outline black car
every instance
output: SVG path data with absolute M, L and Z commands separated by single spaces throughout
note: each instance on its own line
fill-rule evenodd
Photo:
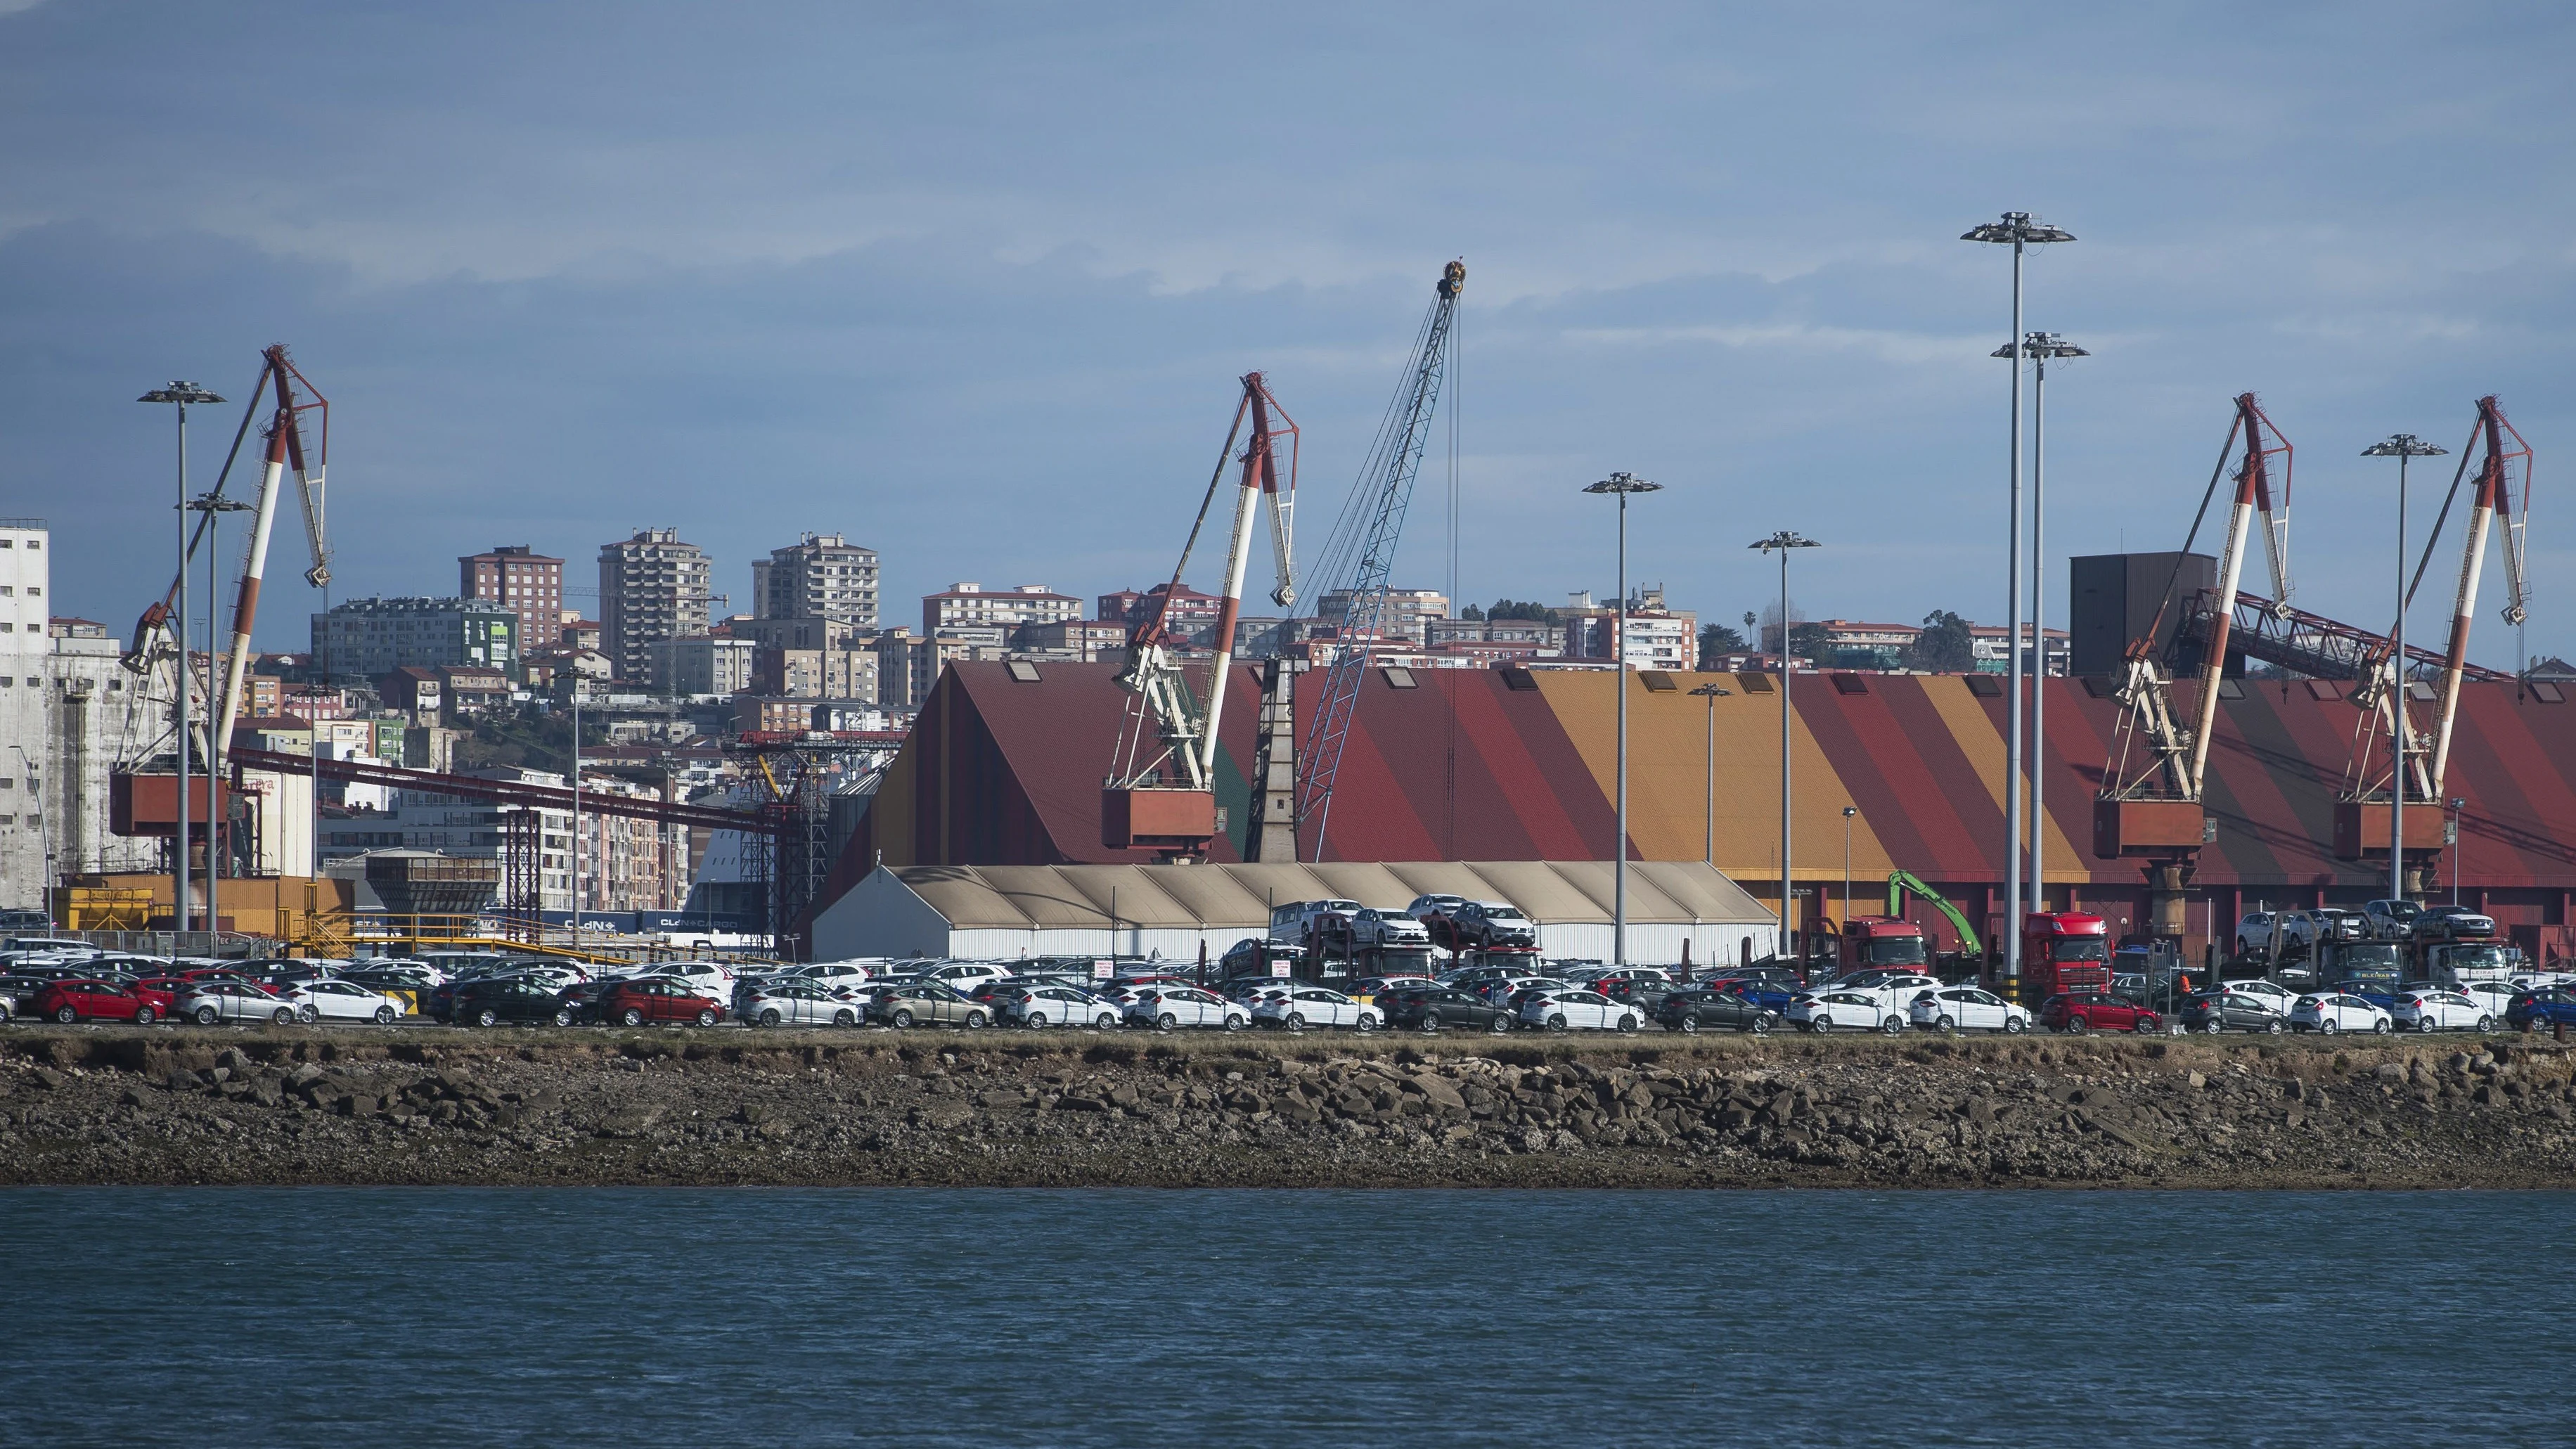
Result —
M 1693 1034 L 1703 1027 L 1728 1027 L 1756 1034 L 1767 1034 L 1776 1022 L 1776 1015 L 1750 996 L 1734 990 L 1699 987 L 1668 991 L 1652 1014 L 1665 1028 Z
M 2278 1034 L 2286 1030 L 2286 1017 L 2260 1000 L 2247 994 L 2204 989 L 2183 999 L 2178 1017 L 2187 1031 L 2213 1033 L 2229 1030 Z
M 1486 1030 L 1498 1034 L 1509 1032 L 1516 1023 L 1510 1009 L 1467 992 L 1435 984 L 1401 987 L 1375 997 L 1389 1026 L 1435 1032 L 1452 1026 Z
M 1650 1017 L 1658 1016 L 1665 1002 L 1673 995 L 1686 989 L 1676 984 L 1669 977 L 1659 974 L 1653 975 L 1635 975 L 1615 980 L 1605 980 L 1594 984 L 1591 988 Z
M 463 983 L 455 990 L 449 1004 L 449 1019 L 456 1025 L 493 1026 L 505 1022 L 545 1022 L 567 1027 L 576 1020 L 575 1006 L 563 1000 L 556 990 L 527 979 L 484 979 Z

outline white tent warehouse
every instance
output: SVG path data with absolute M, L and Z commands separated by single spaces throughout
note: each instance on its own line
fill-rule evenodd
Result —
M 814 921 L 814 959 L 932 956 L 1003 960 L 1040 956 L 1125 955 L 1195 961 L 1203 946 L 1211 961 L 1244 937 L 1265 935 L 1273 906 L 1335 897 L 1398 910 L 1423 893 L 1509 903 L 1538 924 L 1540 951 L 1549 958 L 1610 959 L 1613 954 L 1613 866 L 1607 861 L 1510 861 L 1506 862 L 878 867 L 849 889 Z M 1773 916 L 1726 876 L 1702 862 L 1630 862 L 1627 873 L 1628 960 L 1661 964 L 1731 962 L 1769 955 L 1778 939 Z

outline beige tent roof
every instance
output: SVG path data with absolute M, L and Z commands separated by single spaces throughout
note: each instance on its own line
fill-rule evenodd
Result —
M 1419 894 L 1449 894 L 1508 902 L 1542 924 L 1608 924 L 1612 917 L 1613 865 L 1604 861 L 1387 863 L 883 867 L 960 929 L 1100 929 L 1110 924 L 1185 929 L 1266 929 L 1272 905 L 1322 898 L 1355 899 L 1367 905 L 1401 908 Z M 1732 881 L 1702 862 L 1631 862 L 1628 867 L 1628 918 L 1633 924 L 1769 923 L 1772 916 Z

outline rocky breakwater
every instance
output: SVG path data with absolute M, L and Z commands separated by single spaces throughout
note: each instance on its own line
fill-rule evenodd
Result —
M 1139 1037 L 1121 1033 L 651 1032 L 35 1029 L 0 1035 L 0 1181 L 16 1183 L 633 1183 L 1179 1185 L 1780 1186 L 1792 1185 L 2565 1186 L 2576 1180 L 2576 1055 L 2533 1038 L 2476 1038 L 2351 1042 L 2107 1038 L 1552 1040 L 1541 1043 L 1301 1036 Z

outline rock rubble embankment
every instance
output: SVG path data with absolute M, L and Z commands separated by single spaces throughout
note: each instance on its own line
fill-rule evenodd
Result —
M 2568 1186 L 2576 1176 L 2576 1052 L 2532 1038 L 2442 1038 L 2330 1043 L 2185 1039 L 1704 1039 L 1669 1047 L 1630 1039 L 1501 1044 L 1488 1039 L 887 1033 L 44 1029 L 0 1035 L 0 1183 L 83 1183 L 1766 1186 Z

